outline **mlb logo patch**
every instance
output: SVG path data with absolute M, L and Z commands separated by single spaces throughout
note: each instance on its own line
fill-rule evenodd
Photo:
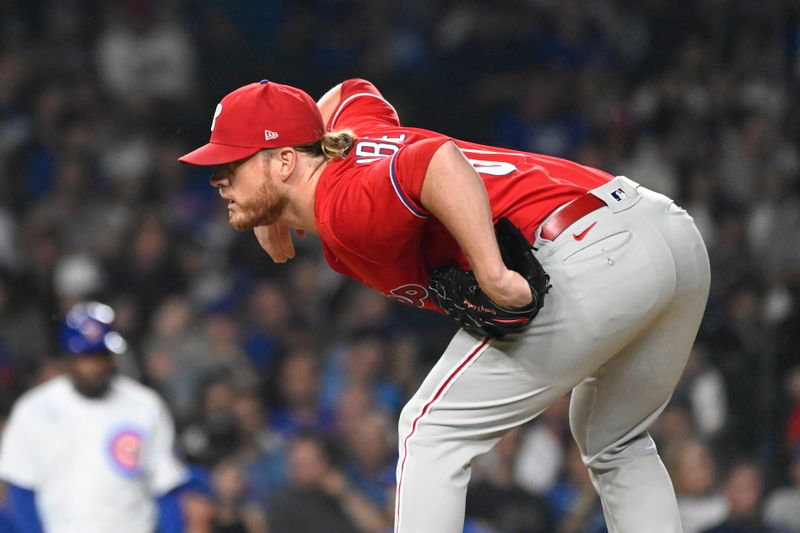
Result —
M 627 193 L 621 188 L 619 188 L 609 194 L 617 201 L 621 201 L 628 197 Z

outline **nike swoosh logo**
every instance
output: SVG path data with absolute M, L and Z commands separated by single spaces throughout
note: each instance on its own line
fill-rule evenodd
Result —
M 586 235 L 597 223 L 596 220 L 580 233 L 573 233 L 573 238 L 577 241 L 581 241 Z

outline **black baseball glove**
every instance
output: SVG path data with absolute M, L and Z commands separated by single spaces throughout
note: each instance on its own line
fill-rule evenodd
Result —
M 521 308 L 508 309 L 497 305 L 481 290 L 473 272 L 450 266 L 436 269 L 429 278 L 430 291 L 439 307 L 458 322 L 466 330 L 486 336 L 499 338 L 511 333 L 519 332 L 527 326 L 543 306 L 544 296 L 550 288 L 549 277 L 533 254 L 530 244 L 517 227 L 506 218 L 501 218 L 495 226 L 495 233 L 503 261 L 508 268 L 515 271 L 528 281 L 533 298 L 530 304 Z

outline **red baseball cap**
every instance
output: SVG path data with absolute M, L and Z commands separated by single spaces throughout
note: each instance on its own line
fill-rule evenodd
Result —
M 224 164 L 246 158 L 265 148 L 308 145 L 320 139 L 324 132 L 324 123 L 320 112 L 314 100 L 302 90 L 289 86 L 263 80 L 257 83 L 248 84 L 230 93 L 217 105 L 212 122 L 210 143 L 180 157 L 178 161 L 194 165 L 213 166 Z

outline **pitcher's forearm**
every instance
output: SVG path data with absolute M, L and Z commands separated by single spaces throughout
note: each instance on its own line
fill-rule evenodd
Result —
M 420 194 L 421 204 L 444 225 L 455 239 L 466 257 L 480 286 L 491 299 L 501 306 L 520 307 L 528 304 L 531 299 L 530 288 L 523 278 L 514 272 L 507 269 L 502 260 L 495 236 L 492 214 L 483 181 L 452 140 L 444 144 L 437 150 L 430 162 Z

